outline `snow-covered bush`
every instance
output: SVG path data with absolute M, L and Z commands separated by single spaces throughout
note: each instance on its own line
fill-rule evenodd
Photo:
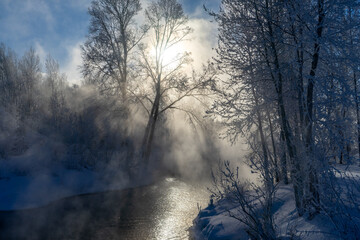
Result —
M 327 171 L 322 174 L 321 181 L 321 188 L 323 197 L 321 203 L 321 213 L 327 216 L 338 233 L 339 238 L 344 239 L 360 239 L 360 189 L 359 168 L 356 166 L 352 166 L 344 167 L 346 166 L 334 165 Z
M 230 217 L 234 218 L 247 226 L 247 232 L 251 239 L 276 239 L 276 235 L 273 217 L 273 199 L 276 188 L 272 188 L 270 192 L 261 187 L 247 181 L 241 180 L 241 176 L 239 176 L 238 169 L 233 169 L 228 161 L 223 163 L 225 164 L 219 166 L 219 168 L 213 175 L 213 186 L 210 190 L 212 194 L 211 197 L 217 201 L 217 204 L 223 205 L 226 210 L 227 210 Z M 239 206 L 238 208 L 234 208 L 234 206 Z

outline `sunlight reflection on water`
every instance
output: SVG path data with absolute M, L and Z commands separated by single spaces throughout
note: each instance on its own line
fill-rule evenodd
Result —
M 205 207 L 208 200 L 208 192 L 203 188 L 185 183 L 173 178 L 165 179 L 163 188 L 166 192 L 163 193 L 163 197 L 159 199 L 157 206 L 161 213 L 155 224 L 154 230 L 156 239 L 188 239 L 189 235 L 188 228 L 192 225 L 192 221 L 196 216 L 198 212 L 198 205 Z
M 192 226 L 192 221 L 198 213 L 198 205 L 206 207 L 209 194 L 204 185 L 188 182 L 184 182 L 175 178 L 167 178 L 152 185 L 123 190 L 81 195 L 60 200 L 43 207 L 24 211 L 6 212 L 0 212 L 0 239 L 50 239 L 54 240 L 75 239 L 110 240 L 114 239 L 143 240 L 154 240 L 188 239 L 189 235 L 188 228 Z

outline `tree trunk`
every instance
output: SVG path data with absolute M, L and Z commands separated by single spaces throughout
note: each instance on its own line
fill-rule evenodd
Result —
M 320 45 L 320 40 L 322 36 L 323 28 L 323 24 L 325 16 L 324 7 L 324 0 L 318 0 L 318 15 L 317 32 L 316 30 L 317 37 L 314 44 L 314 53 L 312 57 L 312 60 L 310 72 L 310 77 L 308 80 L 307 92 L 306 105 L 306 114 L 305 118 L 306 132 L 306 142 L 305 142 L 307 153 L 309 160 L 309 170 L 308 189 L 311 195 L 306 200 L 309 205 L 308 207 L 314 207 L 315 212 L 310 211 L 311 215 L 319 211 L 320 198 L 317 184 L 318 182 L 318 178 L 316 168 L 314 165 L 313 146 L 313 95 L 315 83 L 315 77 L 319 59 Z
M 358 88 L 357 78 L 356 75 L 355 70 L 352 71 L 354 71 L 353 76 L 354 87 L 355 97 L 356 117 L 357 115 L 357 130 L 358 152 L 358 159 L 360 159 L 360 114 L 359 105 Z
M 263 130 L 262 121 L 262 117 L 259 108 L 259 101 L 257 96 L 256 95 L 255 89 L 253 85 L 252 86 L 252 92 L 254 99 L 255 105 L 259 131 L 260 135 L 261 144 L 263 153 L 263 164 L 264 174 L 265 186 L 268 194 L 270 195 L 272 191 L 272 184 L 271 175 L 269 169 L 269 161 L 267 151 L 266 143 Z
M 281 168 L 282 178 L 284 182 L 284 184 L 288 184 L 289 182 L 287 174 L 287 163 L 285 145 L 285 139 L 283 131 L 281 129 L 280 136 L 280 140 L 282 152 L 281 159 Z
M 274 159 L 273 164 L 274 162 L 275 174 L 275 181 L 278 182 L 280 181 L 279 171 L 278 164 L 278 160 L 276 148 L 275 142 L 274 138 L 273 127 L 270 114 L 268 109 L 266 109 L 266 111 L 269 123 L 270 130 L 270 134 L 271 138 L 273 151 Z
M 145 165 L 145 168 L 147 168 L 149 163 L 149 159 L 150 157 L 154 134 L 159 114 L 160 100 L 161 97 L 160 92 L 160 81 L 157 82 L 156 90 L 156 94 L 154 102 L 152 108 L 145 131 L 143 139 L 141 151 L 142 157 L 142 159 Z
M 267 152 L 267 150 L 265 138 L 263 130 L 262 119 L 261 113 L 259 107 L 259 99 L 257 95 L 256 94 L 255 87 L 252 83 L 251 85 L 251 89 L 254 100 L 257 118 L 259 131 L 260 133 L 260 138 L 262 147 L 263 155 L 263 165 L 264 171 L 265 185 L 267 192 L 270 197 L 271 191 L 272 193 L 273 184 L 271 176 L 269 169 L 269 160 Z M 253 70 L 252 65 L 253 67 L 252 59 L 252 55 L 251 51 L 248 51 L 249 57 L 249 63 L 251 67 L 251 75 L 254 76 Z
M 269 18 L 267 23 L 269 38 L 270 36 L 270 49 L 273 57 L 274 65 L 275 69 L 273 71 L 270 66 L 270 60 L 268 59 L 266 60 L 271 72 L 276 91 L 279 114 L 281 122 L 281 128 L 283 132 L 290 159 L 292 165 L 291 174 L 293 182 L 294 194 L 295 198 L 295 202 L 298 214 L 301 216 L 304 214 L 303 199 L 303 183 L 300 165 L 295 144 L 293 142 L 293 136 L 286 112 L 285 107 L 283 96 L 283 79 L 280 67 L 280 64 L 277 51 L 276 46 L 274 39 L 274 34 L 273 29 L 272 22 Z M 271 16 L 269 10 L 268 1 L 266 1 L 267 12 L 266 16 Z M 278 76 L 274 76 L 275 73 Z
M 296 206 L 299 216 L 302 216 L 304 213 L 303 198 L 304 194 L 303 189 L 303 185 L 302 172 L 299 160 L 296 152 L 296 148 L 292 141 L 292 135 L 290 127 L 287 118 L 284 105 L 282 91 L 278 93 L 278 99 L 279 109 L 281 120 L 281 126 L 285 141 L 288 151 L 292 167 L 291 168 L 291 176 L 293 183 L 294 192 L 295 198 L 295 202 Z

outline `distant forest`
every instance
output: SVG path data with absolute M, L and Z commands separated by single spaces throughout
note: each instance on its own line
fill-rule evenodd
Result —
M 192 30 L 180 4 L 175 1 L 160 1 L 152 3 L 145 11 L 141 8 L 140 1 L 118 1 L 103 0 L 93 1 L 88 11 L 90 18 L 87 40 L 81 47 L 82 51 L 83 65 L 78 67 L 83 75 L 83 81 L 72 86 L 68 84 L 66 75 L 60 71 L 59 64 L 49 55 L 43 64 L 33 47 L 19 57 L 3 43 L 0 48 L 0 105 L 1 115 L 0 154 L 3 164 L 19 174 L 27 174 L 35 169 L 52 168 L 60 165 L 68 168 L 111 169 L 129 177 L 134 177 L 149 168 L 179 174 L 177 160 L 181 158 L 181 151 L 186 151 L 171 129 L 176 122 L 186 127 L 190 135 L 193 155 L 188 152 L 183 156 L 201 159 L 201 165 L 196 168 L 200 176 L 203 172 L 209 172 L 210 166 L 203 159 L 217 159 L 212 153 L 217 151 L 211 139 L 214 134 L 210 120 L 203 118 L 208 88 L 216 73 L 212 65 L 204 66 L 202 71 L 192 70 L 190 53 L 183 49 L 174 53 L 177 44 L 187 40 Z M 135 17 L 141 13 L 146 19 L 143 23 L 136 22 Z

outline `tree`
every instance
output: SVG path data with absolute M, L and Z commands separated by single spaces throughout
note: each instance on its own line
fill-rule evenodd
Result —
M 63 124 L 65 116 L 65 112 L 66 106 L 64 90 L 66 83 L 66 76 L 60 73 L 59 68 L 59 64 L 50 56 L 48 56 L 45 63 L 46 71 L 45 88 L 50 92 L 49 97 L 50 122 L 53 127 L 59 131 Z
M 185 15 L 181 5 L 175 0 L 159 0 L 152 3 L 146 11 L 146 19 L 149 27 L 150 41 L 148 45 L 142 45 L 140 49 L 142 59 L 141 64 L 144 71 L 147 82 L 142 83 L 142 87 L 151 90 L 140 100 L 148 115 L 148 119 L 143 138 L 141 150 L 142 158 L 147 165 L 149 159 L 154 138 L 155 129 L 160 117 L 169 110 L 181 110 L 191 115 L 191 112 L 187 110 L 180 105 L 185 99 L 202 95 L 198 90 L 205 89 L 207 84 L 211 81 L 214 74 L 214 69 L 210 66 L 204 69 L 203 73 L 198 75 L 194 72 L 190 77 L 183 71 L 185 66 L 191 62 L 190 53 L 183 50 L 172 56 L 171 52 L 175 49 L 179 47 L 180 43 L 186 40 L 192 30 L 188 25 L 188 19 Z
M 352 61 L 358 63 L 358 58 L 351 51 L 349 40 L 350 32 L 354 33 L 357 28 L 357 24 L 348 24 L 343 20 L 349 18 L 350 9 L 356 9 L 358 3 L 352 2 L 317 0 L 319 1 L 274 1 L 266 0 L 250 1 L 246 0 L 238 1 L 223 0 L 220 13 L 210 13 L 219 24 L 219 42 L 217 63 L 230 78 L 224 85 L 220 99 L 215 102 L 213 112 L 223 117 L 235 134 L 244 130 L 243 126 L 254 124 L 261 133 L 261 128 L 270 132 L 271 141 L 274 149 L 275 143 L 273 129 L 280 129 L 278 145 L 284 140 L 289 158 L 296 205 L 299 215 L 303 215 L 307 211 L 312 215 L 318 212 L 321 203 L 320 199 L 319 172 L 324 171 L 324 162 L 317 151 L 321 149 L 323 155 L 330 148 L 324 144 L 323 139 L 335 139 L 329 135 L 324 138 L 322 130 L 327 129 L 331 132 L 331 121 L 336 118 L 340 124 L 337 131 L 342 143 L 340 156 L 350 154 L 349 138 L 342 128 L 349 125 L 349 98 L 344 96 L 345 90 L 354 88 L 349 73 L 355 72 L 354 67 L 350 70 L 348 64 Z M 262 113 L 261 105 L 265 105 L 274 116 L 274 120 L 269 119 L 269 129 L 265 128 L 263 117 L 272 115 Z M 263 158 L 266 161 L 269 141 L 260 136 Z M 283 179 L 286 180 L 286 163 L 284 153 L 282 159 Z M 329 98 L 332 98 L 336 106 L 329 105 Z M 329 89 L 329 81 L 337 84 Z M 246 128 L 247 132 L 254 132 L 253 128 Z M 257 103 L 248 100 L 258 98 Z M 342 113 L 336 115 L 336 108 Z M 345 46 L 339 42 L 349 43 Z M 329 112 L 327 118 L 325 112 Z M 356 40 L 358 36 L 351 39 Z M 344 59 L 348 60 L 346 65 Z
M 220 91 L 220 99 L 216 101 L 212 112 L 223 117 L 233 130 L 230 134 L 245 133 L 253 130 L 253 124 L 259 130 L 264 170 L 264 180 L 266 187 L 272 184 L 269 171 L 268 149 L 263 126 L 265 122 L 262 116 L 265 108 L 277 106 L 273 111 L 278 113 L 280 126 L 284 136 L 290 159 L 297 171 L 293 171 L 294 189 L 297 205 L 301 212 L 302 185 L 300 177 L 300 167 L 298 162 L 297 153 L 289 120 L 285 107 L 284 92 L 284 79 L 281 58 L 278 47 L 282 33 L 272 24 L 280 15 L 280 4 L 270 3 L 270 1 L 230 1 L 224 0 L 219 14 L 211 13 L 219 25 L 219 45 L 217 49 L 218 56 L 216 60 L 220 67 L 230 77 L 228 81 L 224 81 L 223 87 Z M 269 102 L 275 100 L 276 104 Z
M 18 61 L 15 54 L 12 50 L 6 48 L 5 44 L 1 44 L 0 47 L 0 96 L 1 106 L 9 108 L 18 103 L 19 93 L 20 92 L 19 87 L 17 83 L 18 79 Z
M 38 91 L 38 85 L 40 82 L 41 77 L 40 66 L 40 59 L 33 48 L 30 48 L 24 55 L 21 59 L 19 65 L 20 75 L 18 81 L 18 86 L 20 91 L 21 97 L 19 104 L 20 104 L 20 114 L 22 118 L 28 117 L 32 115 L 36 110 L 38 106 L 37 98 L 38 94 L 37 89 Z
M 102 91 L 112 94 L 119 94 L 125 107 L 128 97 L 127 91 L 129 80 L 129 76 L 134 73 L 132 68 L 134 56 L 132 54 L 135 48 L 143 37 L 146 31 L 145 29 L 139 29 L 134 22 L 134 17 L 140 12 L 141 8 L 140 0 L 93 0 L 88 11 L 91 17 L 89 30 L 89 34 L 85 43 L 82 47 L 82 56 L 84 63 L 82 67 L 82 72 L 84 76 L 88 81 L 96 83 Z

